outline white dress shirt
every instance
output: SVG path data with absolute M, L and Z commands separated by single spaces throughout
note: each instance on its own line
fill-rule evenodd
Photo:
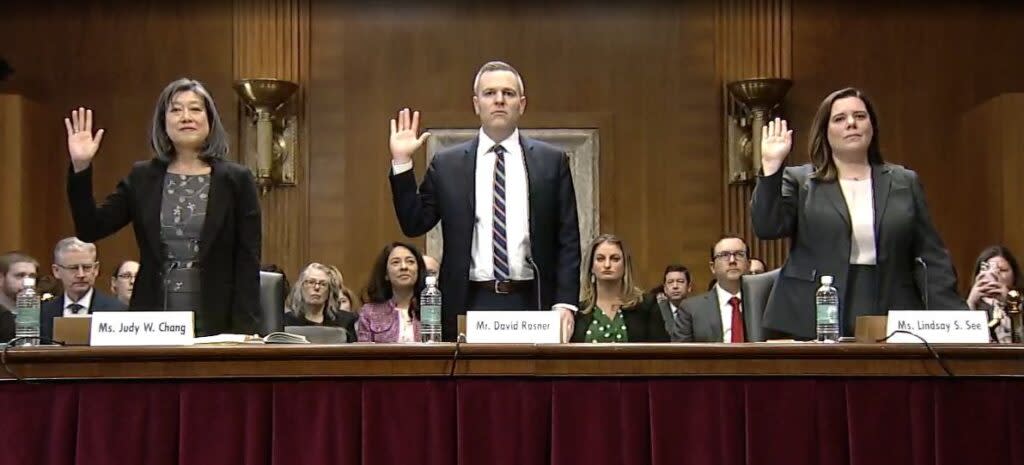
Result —
M 407 308 L 396 307 L 396 310 L 399 314 L 398 320 L 400 325 L 398 338 L 397 342 L 401 343 L 416 342 L 421 342 L 416 340 L 415 339 L 415 334 L 413 322 L 409 309 Z
M 506 234 L 511 280 L 530 280 L 534 278 L 533 270 L 524 259 L 530 254 L 528 184 L 522 147 L 520 143 L 518 128 L 511 135 L 500 143 L 505 150 Z M 469 279 L 473 281 L 494 281 L 493 256 L 493 184 L 496 156 L 492 150 L 497 143 L 484 133 L 481 127 L 479 131 L 475 177 L 475 223 L 472 240 Z M 393 165 L 393 174 L 400 174 L 413 168 L 412 161 Z
M 850 255 L 850 264 L 861 265 L 875 265 L 877 261 L 875 243 L 874 220 L 874 212 L 872 182 L 871 177 L 863 180 L 856 180 L 840 179 L 840 185 L 849 211 L 852 233 Z
M 740 309 L 742 315 L 742 298 L 741 293 L 732 294 L 725 290 L 717 284 L 714 286 L 717 294 L 722 323 L 722 334 L 723 338 L 722 342 L 727 343 L 731 343 L 732 333 L 732 305 L 728 302 L 734 297 L 740 298 Z
M 77 302 L 71 299 L 65 291 L 63 298 L 64 305 L 63 314 L 64 317 L 90 317 L 90 308 L 94 290 L 94 288 L 90 288 L 90 290 L 85 294 Z M 70 307 L 71 305 L 76 303 L 82 307 L 77 314 Z

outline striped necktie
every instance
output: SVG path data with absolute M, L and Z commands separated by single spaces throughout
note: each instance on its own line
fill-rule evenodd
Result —
M 496 281 L 508 280 L 510 275 L 507 241 L 506 216 L 505 163 L 504 157 L 506 150 L 500 145 L 496 145 L 492 149 L 496 156 L 493 183 L 493 235 L 492 239 L 493 249 L 494 277 Z

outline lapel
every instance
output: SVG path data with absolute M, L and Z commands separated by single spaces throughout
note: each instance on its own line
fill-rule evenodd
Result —
M 711 311 L 708 320 L 710 324 L 711 335 L 713 340 L 709 342 L 721 342 L 723 337 L 723 325 L 721 317 L 720 304 L 717 297 L 718 296 L 716 288 L 711 290 L 707 295 L 706 300 L 705 311 Z
M 540 186 L 541 182 L 535 176 L 539 176 L 540 164 L 539 155 L 535 150 L 535 145 L 532 139 L 525 137 L 520 131 L 520 144 L 523 152 L 524 168 L 526 172 L 527 184 L 528 227 L 531 237 L 535 237 L 533 227 L 532 215 L 528 212 L 535 212 L 540 210 L 533 205 L 534 199 L 540 199 L 542 195 L 534 192 L 535 186 Z
M 210 251 L 214 236 L 219 231 L 227 213 L 232 191 L 230 180 L 227 172 L 220 161 L 213 161 L 211 165 L 210 185 L 206 215 L 200 235 L 198 261 L 202 263 Z
M 838 180 L 832 182 L 816 183 L 817 188 L 829 201 L 839 214 L 845 223 L 848 229 L 852 228 L 852 224 L 847 205 Z
M 887 201 L 891 188 L 891 167 L 888 165 L 876 165 L 872 164 L 872 183 L 874 207 L 874 228 L 876 243 L 876 250 L 881 250 L 877 246 L 881 233 L 881 229 L 882 219 L 888 202 Z
M 164 179 L 168 164 L 153 160 L 147 173 L 148 179 L 139 186 L 139 198 L 142 199 L 140 217 L 142 222 L 143 230 L 152 253 L 156 257 L 162 262 L 165 257 L 162 249 L 160 216 L 164 185 Z
M 476 134 L 464 152 L 464 157 L 465 161 L 462 165 L 462 170 L 461 177 L 464 181 L 463 185 L 466 187 L 466 191 L 463 195 L 469 202 L 469 207 L 468 211 L 471 216 L 476 216 L 475 204 L 476 196 L 476 185 L 475 187 L 476 176 L 477 154 L 480 138 L 479 134 Z

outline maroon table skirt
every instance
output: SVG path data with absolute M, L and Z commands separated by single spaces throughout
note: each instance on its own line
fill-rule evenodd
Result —
M 0 463 L 25 465 L 200 464 L 432 464 L 436 465 L 731 464 L 1024 464 L 1024 380 L 1009 378 L 957 379 L 927 378 L 760 378 L 537 379 L 493 378 L 342 379 L 299 381 L 60 382 L 33 384 L 0 383 Z

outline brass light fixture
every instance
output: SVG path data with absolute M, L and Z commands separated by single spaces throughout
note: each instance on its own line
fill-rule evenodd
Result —
M 782 102 L 792 83 L 790 79 L 774 78 L 756 78 L 727 83 L 727 88 L 732 98 L 728 109 L 727 152 L 729 163 L 729 183 L 743 183 L 752 182 L 761 168 L 761 131 L 772 113 Z
M 246 118 L 241 125 L 243 153 L 246 164 L 253 168 L 261 193 L 266 194 L 272 187 L 286 185 L 295 185 L 295 159 L 297 148 L 297 116 L 289 113 L 288 101 L 298 88 L 297 83 L 275 79 L 243 79 L 235 82 L 234 88 L 243 101 Z

